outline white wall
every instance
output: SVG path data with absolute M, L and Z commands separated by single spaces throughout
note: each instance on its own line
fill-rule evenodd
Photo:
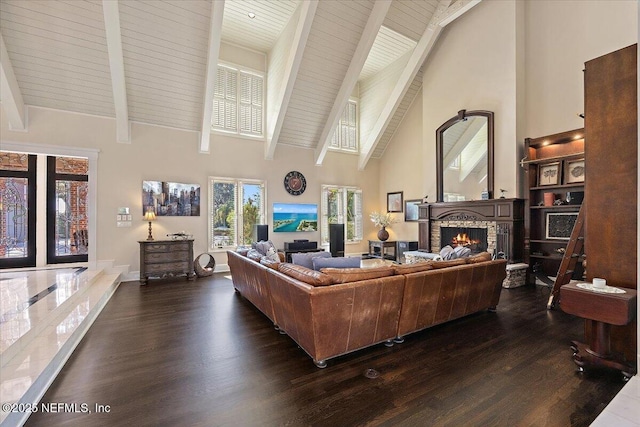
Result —
M 636 0 L 580 1 L 537 0 L 525 2 L 525 23 L 526 27 L 525 50 L 525 117 L 525 135 L 533 138 L 583 127 L 585 121 L 576 115 L 584 112 L 584 95 L 583 72 L 585 62 L 638 42 L 638 4 Z
M 411 108 L 415 111 L 422 108 L 422 118 L 418 119 L 411 111 L 405 118 L 387 148 L 380 165 L 380 204 L 384 201 L 386 191 L 405 191 L 405 198 L 428 195 L 430 201 L 435 201 L 436 182 L 435 163 L 435 130 L 460 110 L 486 109 L 495 112 L 495 198 L 500 195 L 499 188 L 507 189 L 506 197 L 523 197 L 521 186 L 523 172 L 518 163 L 522 155 L 524 137 L 535 137 L 581 127 L 584 121 L 575 114 L 583 112 L 583 69 L 585 61 L 638 42 L 637 1 L 570 1 L 540 0 L 523 2 L 505 1 L 483 1 L 444 29 L 426 64 L 421 99 Z M 417 226 L 413 224 L 396 224 L 391 228 L 397 233 L 391 238 L 417 240 Z
M 274 161 L 264 161 L 264 143 L 227 136 L 211 135 L 211 154 L 198 154 L 198 134 L 194 132 L 132 123 L 132 144 L 116 143 L 114 119 L 29 107 L 29 132 L 10 132 L 5 115 L 1 116 L 1 140 L 47 145 L 99 149 L 98 165 L 97 216 L 90 219 L 97 222 L 97 261 L 113 260 L 116 266 L 129 266 L 131 271 L 139 270 L 139 245 L 136 241 L 146 239 L 148 224 L 142 220 L 142 180 L 157 180 L 201 184 L 201 215 L 197 217 L 161 217 L 152 225 L 155 239 L 164 238 L 166 234 L 184 230 L 193 234 L 195 238 L 194 251 L 196 255 L 207 251 L 208 176 L 263 179 L 267 181 L 268 222 L 271 226 L 271 207 L 273 202 L 299 202 L 320 204 L 320 188 L 322 184 L 354 185 L 362 188 L 365 209 L 370 210 L 378 201 L 377 161 L 372 161 L 366 171 L 357 172 L 357 156 L 329 152 L 323 166 L 315 166 L 312 150 L 283 146 L 277 148 Z M 298 170 L 307 177 L 307 189 L 303 195 L 297 197 L 287 194 L 283 185 L 284 175 L 291 170 Z M 321 233 L 273 233 L 270 225 L 270 237 L 280 249 L 285 243 L 299 237 L 319 241 Z M 116 228 L 116 215 L 119 207 L 129 207 L 133 215 L 133 226 L 129 228 Z M 346 251 L 350 253 L 366 252 L 366 244 L 347 245 Z M 226 253 L 214 253 L 217 265 L 226 264 Z M 374 234 L 376 230 L 370 222 L 365 224 L 365 233 Z

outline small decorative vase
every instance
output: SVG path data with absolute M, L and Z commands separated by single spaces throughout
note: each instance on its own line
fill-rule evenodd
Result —
M 385 227 L 384 226 L 378 231 L 377 236 L 380 241 L 385 241 L 389 238 L 389 234 Z

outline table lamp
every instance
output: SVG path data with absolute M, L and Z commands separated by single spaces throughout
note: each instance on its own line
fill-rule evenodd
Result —
M 149 222 L 148 232 L 149 232 L 147 240 L 154 240 L 152 234 L 152 221 L 156 221 L 156 216 L 154 210 L 152 206 L 148 206 L 146 209 L 145 215 L 144 216 L 144 220 Z

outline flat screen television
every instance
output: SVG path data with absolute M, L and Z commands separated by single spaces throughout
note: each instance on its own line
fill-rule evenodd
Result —
M 313 232 L 318 230 L 318 209 L 317 204 L 283 203 L 273 203 L 273 232 Z

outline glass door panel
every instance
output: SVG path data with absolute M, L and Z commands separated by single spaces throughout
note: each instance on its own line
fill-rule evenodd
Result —
M 79 158 L 53 157 L 48 157 L 47 166 L 47 205 L 47 260 L 48 264 L 75 262 L 86 262 L 88 258 L 88 175 L 88 160 Z
M 35 267 L 35 217 L 36 213 L 35 182 L 36 156 L 19 153 L 0 152 L 0 268 Z

